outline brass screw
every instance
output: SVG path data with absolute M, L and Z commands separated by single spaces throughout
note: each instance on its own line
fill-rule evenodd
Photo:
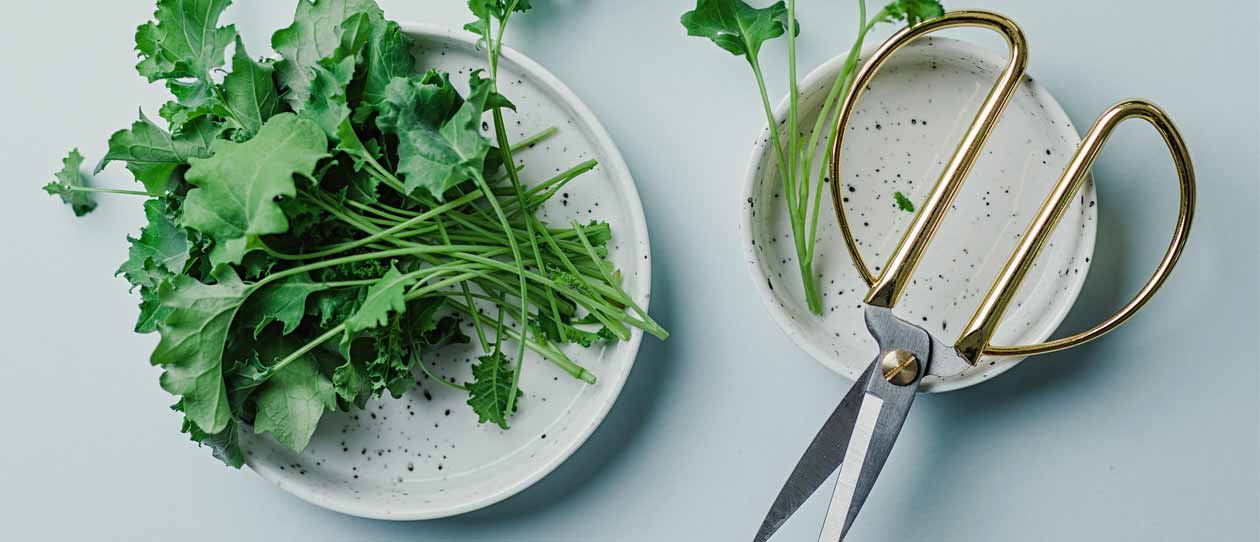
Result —
M 903 386 L 913 383 L 919 375 L 920 367 L 915 355 L 905 350 L 895 349 L 887 353 L 882 359 L 880 368 L 884 378 L 891 383 L 898 386 Z

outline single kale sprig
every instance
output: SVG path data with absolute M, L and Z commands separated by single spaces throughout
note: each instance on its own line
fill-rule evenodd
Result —
M 837 132 L 833 129 L 838 111 L 836 107 L 850 91 L 859 55 L 867 33 L 879 23 L 901 21 L 913 25 L 922 20 L 943 15 L 943 9 L 937 0 L 894 0 L 868 20 L 865 0 L 859 0 L 859 23 L 857 36 L 823 104 L 812 131 L 804 133 L 799 130 L 799 96 L 796 59 L 796 40 L 799 33 L 795 0 L 780 1 L 764 8 L 755 8 L 740 0 L 698 0 L 695 9 L 684 14 L 680 21 L 690 35 L 707 38 L 726 51 L 745 58 L 753 72 L 769 128 L 771 146 L 783 186 L 801 281 L 809 311 L 822 315 L 823 308 L 813 270 L 822 188 L 826 181 L 826 167 Z M 789 79 L 787 134 L 781 134 L 769 98 L 759 56 L 763 43 L 787 34 L 787 47 Z M 824 159 L 816 170 L 813 163 L 820 136 L 825 133 L 829 134 Z

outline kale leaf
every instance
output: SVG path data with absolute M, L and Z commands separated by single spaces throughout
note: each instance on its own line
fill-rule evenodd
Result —
M 216 265 L 224 263 L 239 263 L 259 236 L 286 232 L 289 222 L 275 199 L 296 196 L 295 175 L 311 176 L 319 160 L 327 156 L 327 142 L 322 130 L 313 122 L 289 112 L 270 118 L 256 137 L 243 143 L 220 140 L 214 141 L 211 158 L 194 159 L 186 175 L 187 181 L 197 187 L 189 191 L 184 202 L 183 224 L 215 240 L 210 260 Z
M 55 174 L 56 181 L 46 184 L 43 188 L 48 194 L 59 196 L 64 203 L 71 206 L 72 210 L 76 216 L 82 216 L 88 214 L 96 208 L 97 204 L 92 198 L 90 192 L 74 189 L 89 187 L 88 177 L 82 172 L 82 166 L 84 159 L 78 149 L 72 149 L 63 160 L 63 168 Z

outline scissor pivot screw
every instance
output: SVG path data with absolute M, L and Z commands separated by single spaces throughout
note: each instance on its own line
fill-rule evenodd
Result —
M 882 359 L 880 369 L 886 381 L 898 386 L 906 386 L 916 381 L 920 371 L 920 365 L 915 355 L 907 351 L 899 349 L 894 349 L 886 354 Z

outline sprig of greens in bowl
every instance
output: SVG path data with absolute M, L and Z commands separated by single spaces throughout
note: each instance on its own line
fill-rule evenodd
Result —
M 921 20 L 942 15 L 944 11 L 938 0 L 893 0 L 869 18 L 865 0 L 858 0 L 859 15 L 857 36 L 824 102 L 812 130 L 806 131 L 799 124 L 796 40 L 800 32 L 795 0 L 779 1 L 765 8 L 755 8 L 741 0 L 697 0 L 695 9 L 684 14 L 680 20 L 689 35 L 706 38 L 733 55 L 744 57 L 752 69 L 769 128 L 770 142 L 783 184 L 801 282 L 808 308 L 813 314 L 822 314 L 823 307 L 813 266 L 817 241 L 817 228 L 830 154 L 836 135 L 835 127 L 839 104 L 850 91 L 865 37 L 879 23 L 904 21 L 911 26 Z M 770 103 L 760 59 L 760 52 L 764 42 L 787 35 L 789 98 L 789 107 L 783 135 Z M 914 211 L 913 202 L 899 192 L 893 195 L 899 208 L 906 211 Z M 820 139 L 826 133 L 828 137 L 825 147 L 827 151 L 820 162 L 814 163 Z

